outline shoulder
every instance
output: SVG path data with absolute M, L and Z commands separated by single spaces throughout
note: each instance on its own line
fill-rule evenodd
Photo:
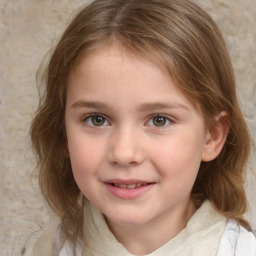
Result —
M 253 233 L 248 231 L 236 222 L 237 221 L 232 220 L 228 220 L 226 227 L 222 236 L 217 256 L 221 256 L 223 255 L 227 256 L 231 255 L 244 256 L 244 255 L 249 256 L 256 256 L 256 239 Z
M 246 255 L 251 256 L 256 256 L 256 240 L 255 235 L 251 232 L 247 231 L 246 229 L 241 226 L 239 226 L 240 228 L 240 232 L 237 243 L 237 255 L 245 255 L 244 252 L 247 252 Z
M 24 247 L 24 256 L 53 256 L 53 248 L 56 238 L 57 231 L 59 223 L 55 222 L 57 223 L 53 223 L 45 228 L 45 229 L 34 233 L 29 240 L 28 244 Z

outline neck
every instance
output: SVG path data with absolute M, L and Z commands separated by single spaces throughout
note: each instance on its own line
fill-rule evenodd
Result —
M 136 255 L 143 255 L 151 253 L 159 248 L 176 236 L 184 229 L 187 223 L 196 210 L 192 202 L 188 201 L 190 202 L 184 207 L 182 207 L 171 213 L 166 213 L 156 218 L 149 223 L 145 223 L 140 225 L 122 225 L 114 223 L 108 220 L 107 221 L 110 229 L 120 243 L 124 244 L 123 245 L 129 253 Z

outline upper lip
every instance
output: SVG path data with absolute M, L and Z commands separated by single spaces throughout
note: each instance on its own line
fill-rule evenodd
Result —
M 132 179 L 125 180 L 121 179 L 112 179 L 104 181 L 104 183 L 111 184 L 127 185 L 138 184 L 145 184 L 154 183 L 154 182 L 142 180 Z

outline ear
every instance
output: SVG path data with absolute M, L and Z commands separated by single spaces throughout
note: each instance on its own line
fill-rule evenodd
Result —
M 215 117 L 213 122 L 211 126 L 209 127 L 207 132 L 206 139 L 202 155 L 202 159 L 201 160 L 205 162 L 208 162 L 215 159 L 220 153 L 226 141 L 226 140 L 229 130 L 230 125 L 229 124 L 229 116 L 227 112 L 226 111 L 222 111 Z

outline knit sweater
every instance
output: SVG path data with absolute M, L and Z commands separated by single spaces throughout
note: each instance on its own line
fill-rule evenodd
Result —
M 223 243 L 223 233 L 226 227 L 227 219 L 217 212 L 209 201 L 205 201 L 202 205 L 191 218 L 184 229 L 175 237 L 159 248 L 155 251 L 147 255 L 148 256 L 216 256 L 217 254 L 220 256 L 226 256 L 226 255 L 218 253 L 219 247 L 221 243 L 225 245 L 225 240 Z M 103 216 L 89 203 L 85 206 L 85 215 L 84 232 L 85 240 L 82 247 L 78 248 L 78 252 L 77 256 L 134 256 L 127 251 L 121 243 L 119 243 L 108 227 Z M 35 243 L 32 250 L 28 250 L 26 256 L 54 256 L 53 251 L 54 243 L 56 246 L 56 239 L 58 240 L 57 230 L 58 225 L 54 225 L 47 229 L 39 235 L 39 239 Z M 60 254 L 60 256 L 71 256 L 72 252 L 71 248 L 67 242 Z M 230 254 L 232 255 L 247 256 L 247 254 Z M 254 239 L 253 234 L 249 238 Z

